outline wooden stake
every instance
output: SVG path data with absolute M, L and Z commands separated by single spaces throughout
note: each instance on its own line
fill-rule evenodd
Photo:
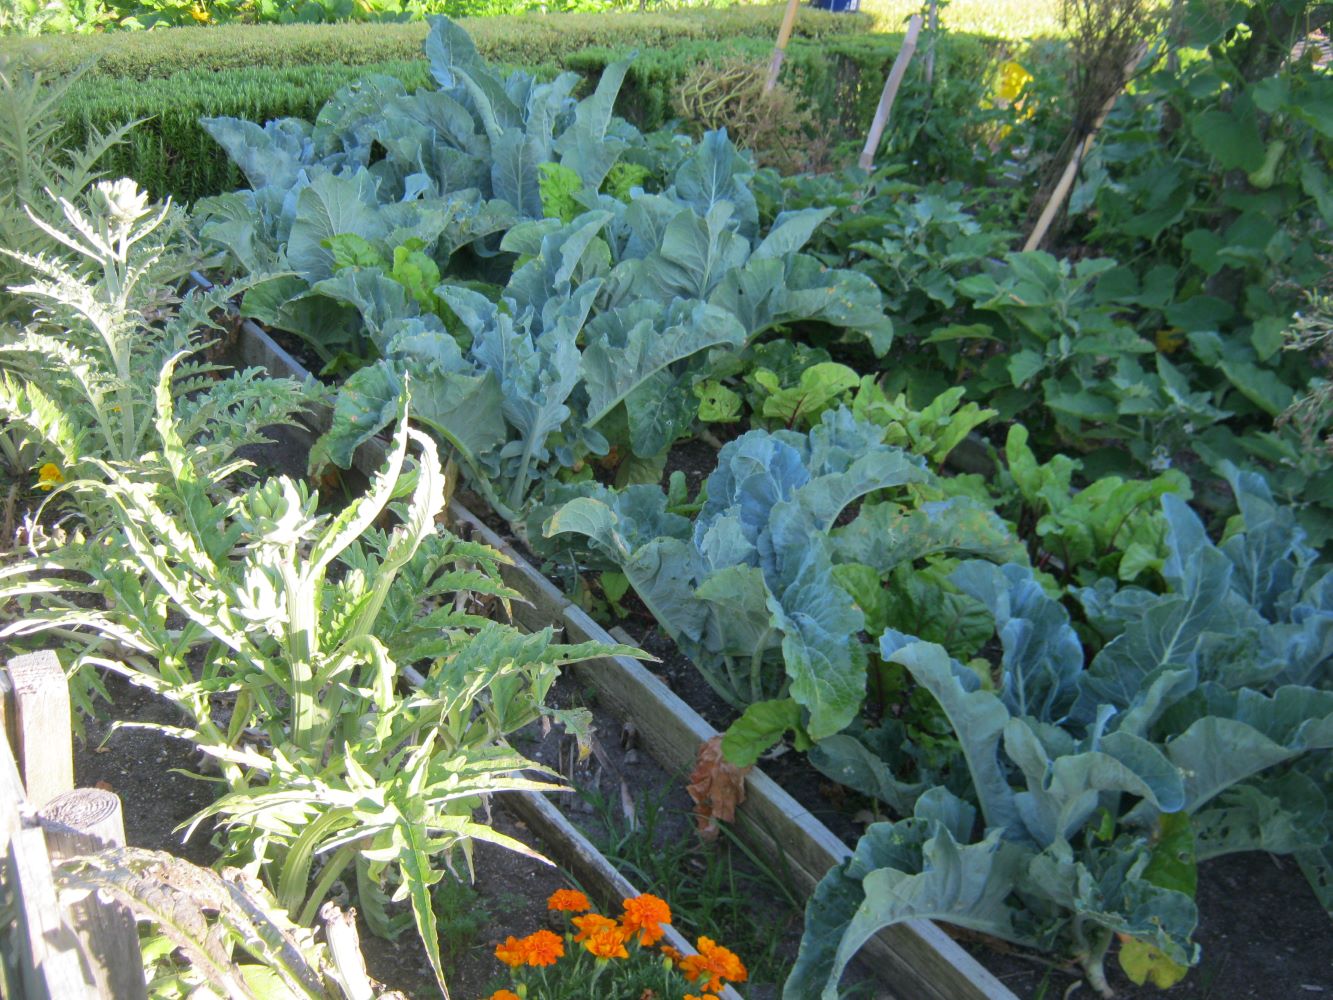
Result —
M 888 76 L 859 161 L 860 168 L 868 172 L 873 168 L 875 154 L 884 131 L 888 123 L 893 104 L 909 63 L 915 50 L 922 23 L 921 15 L 914 15 L 911 19 L 901 48 Z
M 145 1000 L 147 994 L 136 920 L 131 910 L 122 903 L 102 900 L 94 894 L 67 908 L 69 924 L 78 940 L 85 963 L 84 976 L 93 982 L 94 995 L 122 1000 Z M 50 801 L 37 813 L 52 863 L 126 844 L 120 802 L 116 793 L 101 789 L 82 788 L 63 793 Z
M 1037 249 L 1043 241 L 1069 194 L 1080 165 L 1089 152 L 1104 122 L 1129 81 L 1148 48 L 1144 42 L 1136 50 L 1124 69 L 1121 86 L 1107 99 L 1084 139 L 1077 144 L 1067 165 L 1023 247 L 1023 253 Z
M 788 0 L 764 88 L 764 93 L 771 92 L 776 84 L 785 55 L 785 49 L 790 39 L 794 26 L 800 0 Z
M 928 16 L 928 29 L 930 33 L 929 45 L 925 55 L 924 72 L 926 86 L 928 91 L 932 88 L 939 28 L 937 0 L 930 0 Z
M 73 788 L 73 768 L 70 700 L 67 680 L 54 652 L 42 651 L 13 657 L 8 662 L 8 671 L 15 704 L 13 716 L 15 733 L 10 739 L 17 749 L 16 757 L 29 802 L 38 809 L 56 796 Z

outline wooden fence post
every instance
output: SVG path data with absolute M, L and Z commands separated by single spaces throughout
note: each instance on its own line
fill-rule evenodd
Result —
M 79 942 L 80 950 L 86 964 L 84 976 L 92 981 L 95 995 L 123 1000 L 146 1000 L 147 993 L 136 920 L 131 910 L 120 902 L 99 900 L 95 893 L 84 900 L 67 908 L 70 925 Z M 93 788 L 81 788 L 63 793 L 50 801 L 39 811 L 38 818 L 53 863 L 113 847 L 124 847 L 125 839 L 120 798 L 111 791 Z
M 859 162 L 861 169 L 869 171 L 873 168 L 875 155 L 882 135 L 887 125 L 893 104 L 915 49 L 923 20 L 919 14 L 911 18 L 902 46 L 887 78 Z
M 39 809 L 56 796 L 73 788 L 73 767 L 70 700 L 67 680 L 55 654 L 49 650 L 12 657 L 8 662 L 8 672 L 14 702 L 12 743 L 16 750 L 16 760 L 26 788 L 28 802 Z M 6 724 L 11 716 L 6 712 Z
M 78 957 L 77 944 L 72 933 L 65 924 L 58 901 L 43 833 L 40 829 L 30 828 L 17 831 L 9 841 L 9 874 L 15 898 L 19 929 L 19 961 L 25 996 L 30 1000 L 80 1000 L 92 996 L 82 974 Z

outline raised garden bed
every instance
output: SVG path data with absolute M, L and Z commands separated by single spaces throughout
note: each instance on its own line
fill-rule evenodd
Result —
M 1199 936 L 1212 950 L 1203 967 L 1183 983 L 1166 992 L 1119 981 L 1119 996 L 1194 998 L 1198 982 L 1224 982 L 1239 997 L 1263 998 L 1276 973 L 1287 971 L 1293 989 L 1333 989 L 1333 931 L 1296 865 L 1252 855 L 1210 862 L 1204 870 L 1217 881 L 1217 891 L 1200 892 L 1205 924 Z M 1004 949 L 991 954 L 983 938 L 962 932 L 957 940 L 929 921 L 911 921 L 887 929 L 866 945 L 863 957 L 880 980 L 885 997 L 1010 998 L 1044 995 L 1051 977 L 1028 959 Z M 634 726 L 644 745 L 668 773 L 683 775 L 693 766 L 699 746 L 718 732 L 641 662 L 622 657 L 573 666 L 578 682 L 596 691 L 600 703 L 619 719 Z M 827 870 L 851 854 L 848 844 L 758 768 L 746 778 L 746 798 L 738 810 L 737 833 L 763 856 L 787 867 L 805 896 Z M 512 562 L 503 568 L 504 580 L 531 603 L 514 605 L 515 621 L 528 630 L 556 625 L 570 641 L 627 642 L 634 637 L 610 634 L 536 568 L 515 543 L 499 534 L 478 514 L 455 499 L 450 512 L 459 528 L 505 554 Z M 245 323 L 236 344 L 240 363 L 261 366 L 278 375 L 309 376 L 304 367 L 255 324 Z M 1237 933 L 1236 927 L 1269 928 L 1306 928 L 1312 944 L 1300 964 L 1264 962 L 1274 950 L 1253 934 Z M 373 471 L 383 454 L 375 441 L 358 450 L 355 465 L 363 472 Z M 1250 904 L 1264 886 L 1274 917 L 1255 924 Z M 1237 939 L 1254 945 L 1253 961 L 1236 958 Z M 983 965 L 960 941 L 988 954 Z
M 866 957 L 880 975 L 888 996 L 905 1000 L 1017 1000 L 1014 994 L 934 923 L 913 920 L 882 931 L 866 947 Z M 634 724 L 645 747 L 669 773 L 687 773 L 693 766 L 700 746 L 718 732 L 638 661 L 617 657 L 574 667 L 579 680 L 595 689 L 600 699 L 620 720 Z M 746 778 L 746 797 L 739 810 L 739 830 L 762 855 L 789 868 L 799 883 L 802 894 L 808 894 L 828 870 L 851 854 L 849 847 L 758 768 Z M 617 640 L 562 593 L 518 552 L 458 500 L 451 502 L 451 514 L 457 524 L 507 556 L 511 563 L 501 570 L 507 583 L 531 602 L 513 607 L 517 623 L 526 628 L 561 627 L 570 641 L 593 641 L 614 644 Z M 236 348 L 238 362 L 245 366 L 262 366 L 275 375 L 308 378 L 310 373 L 254 323 L 242 324 Z M 375 441 L 360 446 L 354 464 L 367 473 L 378 467 L 383 453 Z

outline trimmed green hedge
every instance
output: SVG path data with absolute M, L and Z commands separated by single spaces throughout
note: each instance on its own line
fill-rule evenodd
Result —
M 429 82 L 427 66 L 419 51 L 423 25 L 236 26 L 205 29 L 174 29 L 103 36 L 124 44 L 114 49 L 120 62 L 108 58 L 71 88 L 62 107 L 74 145 L 91 129 L 104 131 L 127 120 L 144 119 L 127 144 L 112 152 L 103 166 L 109 174 L 131 176 L 156 197 L 170 196 L 184 202 L 243 186 L 243 177 L 198 124 L 199 117 L 225 115 L 261 122 L 282 117 L 314 119 L 323 105 L 340 87 L 375 72 L 395 76 L 413 90 Z M 726 11 L 690 13 L 666 18 L 660 15 L 562 15 L 543 18 L 490 18 L 470 22 L 481 49 L 491 60 L 549 77 L 562 70 L 576 71 L 593 84 L 608 63 L 639 49 L 616 109 L 645 129 L 658 128 L 676 114 L 670 98 L 681 75 L 700 63 L 739 54 L 766 59 L 776 32 L 775 8 L 734 8 Z M 788 78 L 800 80 L 806 99 L 819 105 L 821 118 L 852 134 L 867 127 L 884 78 L 901 45 L 901 36 L 849 33 L 865 23 L 857 18 L 803 11 L 787 57 Z M 941 39 L 940 65 L 981 80 L 990 50 L 985 40 L 947 35 Z M 153 40 L 169 36 L 187 39 L 215 37 L 220 43 L 207 51 L 195 50 L 192 68 L 180 69 L 184 54 Z M 373 50 L 360 43 L 379 34 L 408 50 L 405 57 L 356 62 Z M 688 36 L 702 23 L 716 36 L 721 26 L 739 29 L 754 26 L 761 36 L 705 40 Z M 244 68 L 228 68 L 244 49 L 236 39 L 257 45 L 264 39 L 279 39 Z M 623 37 L 632 27 L 640 31 L 634 44 L 575 47 L 583 37 Z M 343 61 L 301 62 L 320 45 L 337 39 Z M 646 41 L 669 29 L 677 39 L 654 48 Z M 509 22 L 511 34 L 490 30 L 498 22 Z M 147 53 L 162 54 L 151 75 Z M 123 67 L 123 76 L 107 75 L 112 64 Z
M 873 116 L 886 77 L 900 49 L 903 37 L 901 33 L 828 37 L 817 41 L 793 38 L 784 61 L 784 82 L 798 85 L 806 99 L 818 105 L 820 119 L 845 132 L 864 132 Z M 734 55 L 766 60 L 772 50 L 772 41 L 765 39 L 739 38 L 713 42 L 682 42 L 668 49 L 643 52 L 632 63 L 616 110 L 645 130 L 657 129 L 680 113 L 671 102 L 677 83 L 688 72 L 703 62 L 718 62 Z M 994 41 L 973 36 L 945 35 L 939 40 L 936 95 L 956 93 L 943 87 L 943 75 L 973 80 L 983 87 L 988 65 L 995 52 Z M 610 62 L 627 57 L 628 48 L 596 47 L 573 53 L 564 60 L 564 67 L 595 79 Z M 919 61 L 909 69 L 908 83 L 920 69 Z M 962 98 L 974 104 L 970 88 Z
M 225 115 L 261 122 L 288 116 L 313 120 L 327 100 L 340 88 L 375 72 L 395 76 L 415 90 L 429 82 L 428 64 L 422 59 L 356 65 L 301 65 L 225 71 L 195 70 L 144 80 L 84 76 L 69 92 L 62 108 L 69 124 L 69 143 L 76 148 L 89 130 L 106 131 L 115 123 L 142 118 L 142 123 L 131 132 L 126 143 L 110 151 L 102 162 L 102 168 L 109 176 L 131 176 L 156 198 L 172 197 L 183 202 L 245 186 L 243 174 L 198 124 L 201 117 Z
M 231 25 L 163 29 L 151 31 L 0 39 L 0 53 L 36 62 L 52 72 L 67 72 L 93 59 L 97 75 L 140 80 L 194 70 L 226 70 L 313 65 L 364 65 L 420 59 L 428 24 L 419 22 L 398 24 Z M 531 15 L 457 19 L 474 40 L 480 53 L 489 60 L 527 66 L 557 61 L 570 52 L 594 46 L 653 49 L 688 40 L 776 36 L 785 6 L 765 5 L 659 13 L 631 13 Z M 795 37 L 818 38 L 868 31 L 873 23 L 869 17 L 802 9 L 795 28 Z

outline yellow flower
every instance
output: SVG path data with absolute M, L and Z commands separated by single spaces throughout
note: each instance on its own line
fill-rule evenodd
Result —
M 37 486 L 40 490 L 49 491 L 59 484 L 65 481 L 64 477 L 59 467 L 52 463 L 46 463 L 40 467 Z
M 1026 85 L 1033 79 L 1032 74 L 1024 67 L 1016 61 L 1008 61 L 1001 65 L 999 83 L 995 95 L 1007 104 L 1011 104 L 1018 99 Z
M 197 23 L 204 24 L 211 22 L 211 13 L 200 4 L 195 4 L 190 11 L 191 16 Z

